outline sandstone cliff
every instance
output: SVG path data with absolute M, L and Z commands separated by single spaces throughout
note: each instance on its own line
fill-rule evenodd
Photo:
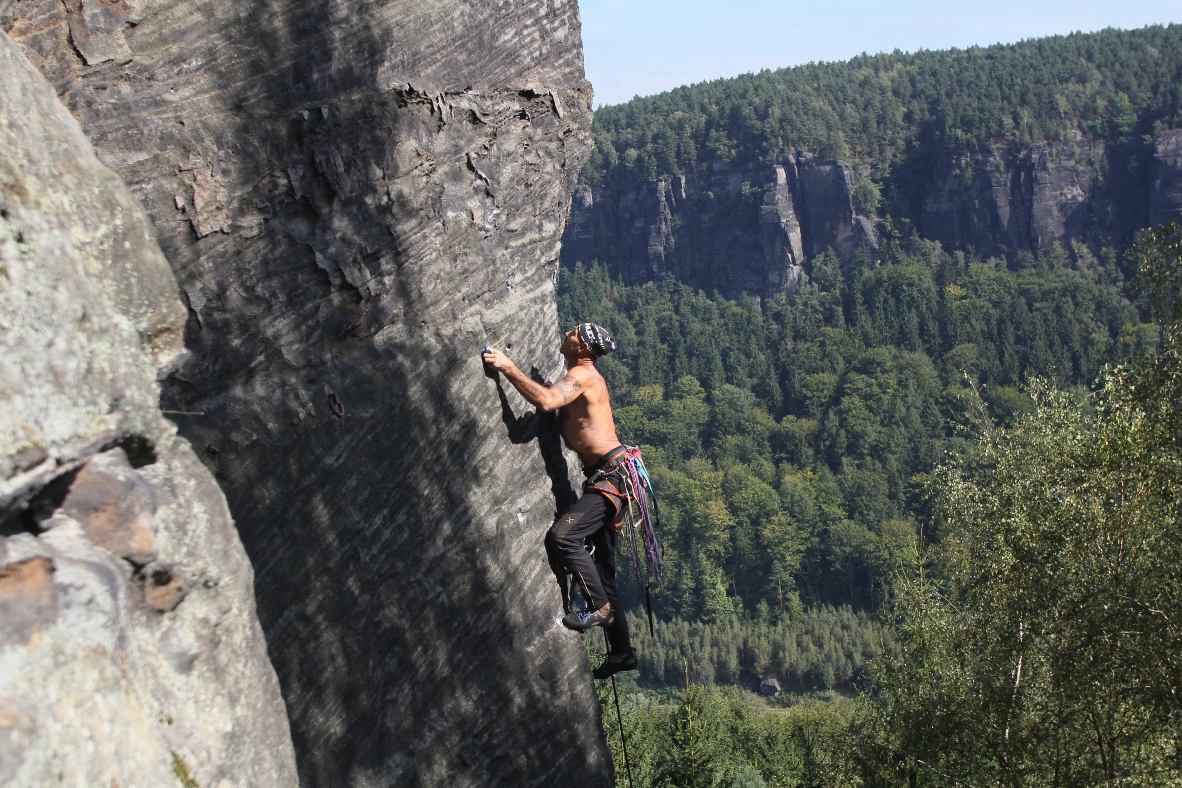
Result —
M 1182 212 L 1182 128 L 1161 133 L 1156 140 L 1152 170 L 1152 180 L 1149 209 L 1149 223 L 1154 226 L 1170 221 L 1178 220 Z
M 920 226 L 927 237 L 937 240 L 950 250 L 972 247 L 984 258 L 996 256 L 1011 258 L 1021 250 L 1045 256 L 1058 244 L 1068 248 L 1073 240 L 1098 245 L 1114 240 L 1104 220 L 1104 197 L 1097 188 L 1107 166 L 1105 140 L 1084 141 L 1081 137 L 1070 143 L 1042 144 L 1021 151 L 1001 144 L 943 164 L 922 204 Z
M 578 169 L 588 154 L 591 92 L 583 76 L 578 10 L 574 0 L 353 2 L 349 0 L 306 0 L 292 3 L 156 0 L 17 0 L 0 22 L 53 82 L 100 154 L 145 205 L 189 307 L 185 339 L 194 359 L 164 381 L 164 398 L 180 425 L 224 490 L 255 569 L 259 614 L 287 704 L 303 785 L 600 785 L 611 778 L 582 641 L 558 625 L 559 599 L 543 557 L 542 534 L 574 482 L 550 425 L 484 373 L 477 354 L 486 343 L 504 347 L 526 368 L 551 376 L 559 365 L 554 289 L 559 243 Z
M 854 201 L 854 175 L 848 163 L 819 161 L 806 153 L 798 153 L 771 167 L 733 168 L 725 162 L 713 162 L 700 173 L 667 176 L 613 193 L 580 186 L 572 203 L 571 218 L 563 240 L 563 263 L 570 266 L 597 260 L 620 265 L 631 283 L 649 282 L 670 274 L 716 289 L 732 297 L 745 293 L 765 298 L 792 294 L 803 280 L 805 261 L 831 248 L 846 259 L 862 248 L 872 255 L 877 249 L 877 233 L 872 220 L 859 214 Z
M 292 786 L 295 766 L 285 710 L 255 612 L 250 566 L 214 479 L 159 410 L 157 377 L 170 372 L 183 357 L 184 306 L 142 208 L 114 173 L 100 163 L 78 125 L 16 44 L 0 32 L 0 783 L 10 786 L 76 785 L 157 788 L 188 778 L 203 786 Z

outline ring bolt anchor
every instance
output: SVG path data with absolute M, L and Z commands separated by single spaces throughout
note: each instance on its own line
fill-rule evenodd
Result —
M 329 393 L 329 406 L 334 415 L 340 420 L 345 414 L 345 410 L 342 400 L 334 393 Z

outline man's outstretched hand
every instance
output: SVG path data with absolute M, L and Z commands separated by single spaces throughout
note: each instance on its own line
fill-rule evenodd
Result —
M 572 399 L 580 395 L 581 382 L 580 375 L 587 374 L 585 370 L 571 370 L 563 380 L 551 387 L 526 375 L 503 353 L 487 346 L 481 354 L 486 370 L 493 370 L 504 374 L 507 380 L 529 403 L 548 412 L 564 406 Z
M 490 348 L 486 348 L 481 355 L 484 363 L 486 367 L 503 373 L 514 367 L 513 362 L 504 354 L 498 350 Z

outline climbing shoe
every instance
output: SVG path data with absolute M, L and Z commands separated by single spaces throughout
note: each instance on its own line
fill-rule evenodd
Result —
M 603 661 L 592 673 L 594 679 L 599 680 L 606 679 L 618 672 L 637 670 L 638 666 L 638 658 L 633 650 L 624 655 L 618 655 L 611 653 L 606 654 Z
M 614 621 L 614 611 L 609 611 L 608 615 L 603 615 L 597 610 L 576 610 L 562 617 L 562 624 L 569 629 L 577 631 L 583 631 L 598 626 L 610 626 Z

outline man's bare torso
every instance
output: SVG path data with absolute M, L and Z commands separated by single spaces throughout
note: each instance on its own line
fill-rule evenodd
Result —
M 595 361 L 576 329 L 566 331 L 561 351 L 567 360 L 568 370 L 566 376 L 552 386 L 545 386 L 527 376 L 502 352 L 490 347 L 482 351 L 483 364 L 504 374 L 516 389 L 532 404 L 547 411 L 559 409 L 563 434 L 567 443 L 579 456 L 585 466 L 593 465 L 604 455 L 619 446 L 606 382 L 595 367 Z
M 594 367 L 581 365 L 571 369 L 567 376 L 555 386 L 561 390 L 571 385 L 573 377 L 576 384 L 575 389 L 579 395 L 561 407 L 560 413 L 563 435 L 567 443 L 579 456 L 585 466 L 592 465 L 608 452 L 621 444 L 617 436 L 606 382 Z

